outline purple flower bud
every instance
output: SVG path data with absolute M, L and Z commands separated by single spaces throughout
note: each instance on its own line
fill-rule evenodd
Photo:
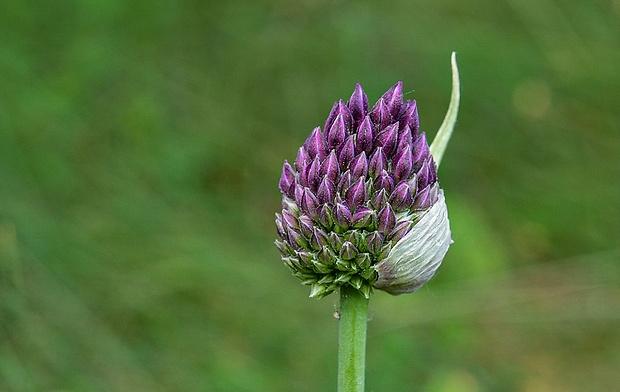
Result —
M 303 249 L 307 247 L 308 243 L 304 236 L 298 231 L 294 229 L 289 227 L 287 231 L 288 231 L 288 243 L 291 245 L 296 249 Z
M 410 128 L 406 125 L 398 134 L 398 140 L 397 144 L 396 155 L 400 155 L 406 146 L 408 146 L 412 149 L 413 140 Z
M 387 158 L 383 151 L 383 147 L 378 147 L 372 155 L 371 154 L 369 165 L 369 172 L 372 177 L 376 178 L 378 174 L 388 169 L 388 163 Z
M 319 203 L 324 204 L 331 202 L 333 198 L 336 191 L 335 186 L 331 180 L 326 177 L 324 177 L 321 182 L 318 188 L 317 196 Z
M 345 125 L 345 129 L 350 129 L 352 124 L 352 115 L 349 109 L 345 103 L 341 100 L 340 100 L 334 104 L 327 119 L 323 128 L 325 130 L 329 130 L 333 124 L 335 120 L 339 115 L 343 118 Z
M 413 101 L 407 101 L 403 108 L 403 112 L 399 120 L 400 128 L 402 130 L 405 126 L 409 126 L 414 137 L 418 134 L 419 130 L 419 119 L 417 109 L 417 104 L 415 100 Z
M 306 171 L 307 165 L 311 163 L 312 159 L 307 153 L 304 147 L 303 146 L 299 148 L 297 156 L 294 164 L 297 171 L 298 172 Z
M 416 194 L 415 200 L 411 208 L 413 210 L 426 210 L 426 209 L 430 208 L 430 199 L 429 195 L 431 186 L 426 186 L 426 187 Z
M 393 118 L 391 114 L 390 115 L 390 110 L 386 103 L 383 99 L 379 99 L 379 100 L 375 105 L 372 110 L 370 115 L 371 119 L 378 129 L 383 129 L 393 122 Z
M 347 170 L 341 177 L 341 178 L 337 186 L 337 190 L 338 194 L 343 195 L 346 190 L 350 187 L 352 179 L 351 174 L 349 170 Z
M 353 116 L 353 127 L 357 128 L 362 121 L 366 115 L 368 111 L 368 101 L 367 97 L 362 88 L 360 84 L 358 83 L 348 103 L 348 106 Z
M 430 155 L 429 147 L 426 140 L 425 134 L 423 131 L 414 141 L 412 155 L 413 153 L 414 170 L 417 171 L 428 158 Z
M 290 164 L 285 160 L 283 167 L 282 174 L 279 183 L 279 188 L 282 193 L 286 195 L 290 198 L 294 198 L 294 177 L 295 179 L 294 171 Z
M 345 193 L 345 199 L 348 205 L 353 210 L 357 207 L 362 205 L 366 199 L 366 185 L 363 177 L 360 177 L 357 181 L 348 188 Z
M 395 243 L 398 243 L 403 237 L 407 235 L 413 226 L 413 222 L 411 221 L 402 221 L 397 224 L 388 237 L 391 240 Z
M 394 186 L 394 182 L 390 174 L 385 170 L 382 170 L 375 180 L 373 184 L 375 190 L 379 190 L 384 189 L 389 193 L 391 193 Z
M 301 202 L 303 197 L 304 191 L 304 186 L 303 186 L 298 183 L 296 183 L 295 186 L 295 190 L 294 194 L 295 198 L 295 201 L 298 206 L 301 206 L 302 203 Z
M 356 257 L 358 253 L 358 251 L 354 244 L 348 241 L 345 241 L 342 245 L 339 255 L 344 260 L 350 260 Z
M 386 190 L 384 189 L 380 189 L 379 191 L 374 193 L 371 200 L 371 204 L 374 209 L 378 211 L 382 209 L 388 201 L 388 194 Z
M 415 195 L 417 192 L 418 187 L 417 186 L 418 182 L 417 178 L 417 174 L 414 173 L 414 174 L 407 179 L 407 185 L 409 186 L 412 195 Z
M 413 203 L 413 196 L 411 190 L 408 185 L 406 181 L 401 181 L 396 187 L 392 193 L 390 197 L 389 202 L 392 206 L 395 211 L 404 211 L 410 208 Z
M 429 160 L 429 168 L 428 179 L 428 183 L 431 184 L 435 183 L 437 180 L 437 170 L 433 157 L 431 156 Z
M 329 205 L 325 204 L 321 205 L 318 210 L 318 215 L 317 219 L 320 224 L 327 229 L 331 229 L 334 223 L 333 218 L 334 214 Z
M 431 178 L 430 167 L 430 160 L 425 160 L 417 173 L 418 179 L 418 189 L 422 189 L 426 187 L 430 182 Z
M 335 118 L 333 124 L 326 132 L 327 145 L 329 149 L 334 149 L 341 145 L 344 141 L 347 134 L 346 127 L 342 113 Z
M 398 124 L 392 124 L 379 133 L 376 138 L 375 143 L 377 146 L 381 146 L 385 152 L 386 155 L 389 156 L 392 154 L 396 146 L 397 137 L 398 129 Z
M 318 200 L 309 188 L 305 187 L 304 191 L 302 196 L 300 205 L 302 210 L 311 216 L 316 216 L 318 204 L 319 204 Z
M 326 130 L 330 129 L 336 117 L 340 114 L 338 108 L 339 110 L 339 104 L 342 104 L 342 100 L 338 100 L 340 101 L 334 103 L 331 109 L 329 114 L 326 119 L 323 129 Z
M 282 213 L 281 219 L 283 224 L 287 227 L 292 227 L 296 229 L 300 228 L 299 227 L 299 223 L 297 217 L 291 212 L 287 210 L 283 210 Z
M 401 108 L 403 95 L 402 92 L 402 82 L 399 81 L 387 91 L 385 92 L 381 98 L 385 103 L 387 108 L 392 115 L 394 117 L 398 116 Z
M 394 181 L 401 181 L 407 179 L 410 175 L 412 171 L 413 165 L 413 161 L 411 149 L 409 145 L 406 145 L 404 149 L 401 153 L 399 157 L 397 158 L 396 163 L 393 169 L 394 177 Z
M 316 127 L 309 136 L 304 144 L 304 147 L 306 151 L 311 158 L 318 156 L 322 161 L 327 155 L 327 151 L 326 142 L 321 131 L 320 127 Z
M 314 223 L 312 219 L 307 215 L 302 215 L 298 217 L 299 223 L 299 228 L 302 234 L 307 238 L 311 237 L 313 233 Z
M 339 163 L 336 156 L 335 150 L 331 150 L 330 154 L 328 156 L 322 164 L 321 166 L 320 175 L 326 177 L 330 180 L 335 183 L 340 173 Z
M 429 199 L 430 205 L 434 205 L 438 200 L 439 196 L 439 190 L 440 190 L 437 182 L 434 182 L 429 192 Z
M 361 153 L 356 156 L 353 160 L 350 165 L 351 169 L 351 177 L 354 178 L 365 177 L 368 172 L 368 161 L 366 157 L 366 153 L 362 151 Z
M 349 135 L 345 141 L 343 146 L 338 156 L 342 171 L 345 171 L 351 161 L 354 157 L 355 152 L 354 139 L 354 135 Z
M 373 147 L 374 127 L 369 116 L 366 116 L 360 125 L 357 131 L 357 137 L 355 143 L 356 150 L 359 152 L 363 151 L 367 154 L 369 154 Z
M 394 212 L 390 204 L 387 204 L 379 211 L 377 219 L 378 223 L 378 230 L 382 233 L 387 233 L 391 232 L 394 227 L 396 223 L 396 217 Z
M 310 238 L 310 243 L 313 248 L 317 250 L 329 245 L 329 242 L 327 234 L 322 230 L 316 227 L 314 227 L 312 236 Z
M 320 181 L 320 175 L 321 161 L 317 155 L 313 160 L 310 166 L 306 175 L 306 186 L 310 187 L 314 193 L 317 189 Z
M 338 110 L 338 114 L 342 114 L 346 127 L 346 129 L 349 130 L 352 128 L 353 121 L 353 117 L 352 113 L 347 105 L 341 100 L 340 99 Z
M 278 236 L 282 239 L 286 239 L 287 235 L 283 225 L 283 217 L 280 213 L 276 213 L 275 215 L 276 217 L 275 222 Z
M 374 254 L 375 253 L 379 251 L 383 243 L 383 235 L 378 231 L 372 231 L 366 238 L 366 245 L 369 252 Z
M 352 217 L 352 223 L 354 228 L 372 227 L 376 221 L 376 212 L 368 207 L 360 206 L 356 210 Z
M 388 236 L 388 239 L 392 240 L 394 243 L 398 243 L 411 229 L 413 226 L 413 221 L 407 220 L 406 221 L 402 221 L 397 224 L 393 230 Z
M 334 219 L 336 224 L 340 227 L 344 229 L 349 228 L 351 224 L 352 216 L 350 209 L 346 205 L 342 203 L 336 203 L 335 210 Z

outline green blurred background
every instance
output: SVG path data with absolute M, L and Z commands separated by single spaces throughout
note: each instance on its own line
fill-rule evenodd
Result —
M 362 83 L 372 103 L 397 80 L 403 80 L 408 99 L 417 99 L 423 129 L 434 135 L 447 108 L 450 91 L 450 53 L 457 50 L 463 88 L 459 120 L 439 174 L 446 193 L 455 242 L 435 279 L 414 295 L 393 297 L 379 291 L 371 300 L 367 365 L 367 391 L 611 391 L 620 384 L 620 68 L 620 2 L 563 0 L 499 1 L 250 1 L 47 1 L 7 0 L 0 2 L 0 391 L 335 391 L 337 322 L 332 317 L 337 297 L 315 301 L 281 263 L 275 245 L 274 212 L 281 206 L 277 183 L 284 158 L 291 160 L 313 127 L 322 124 L 334 101 L 349 97 L 357 81 Z

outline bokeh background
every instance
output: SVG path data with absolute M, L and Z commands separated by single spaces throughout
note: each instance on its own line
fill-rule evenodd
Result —
M 408 99 L 418 99 L 422 127 L 432 138 L 447 108 L 450 91 L 450 53 L 457 50 L 462 84 L 460 117 L 439 174 L 447 199 L 455 242 L 435 279 L 414 295 L 393 297 L 379 291 L 371 300 L 367 365 L 367 391 L 611 391 L 620 384 L 620 253 L 620 4 L 619 0 L 445 1 L 234 0 L 228 1 L 65 0 L 61 1 L 3 0 L 0 4 L 0 391 L 335 391 L 337 322 L 333 318 L 337 296 L 314 301 L 278 259 L 273 218 L 281 203 L 277 185 L 283 160 L 292 159 L 314 125 L 322 125 L 334 101 L 348 98 L 357 82 L 362 83 L 372 103 L 397 80 L 403 80 Z

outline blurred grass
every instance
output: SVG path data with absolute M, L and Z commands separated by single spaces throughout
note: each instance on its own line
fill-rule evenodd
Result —
M 322 123 L 334 100 L 348 97 L 356 82 L 361 82 L 372 102 L 398 79 L 418 102 L 423 128 L 433 135 L 447 107 L 450 84 L 449 54 L 457 50 L 463 87 L 459 121 L 439 174 L 447 195 L 455 242 L 436 278 L 415 296 L 392 297 L 379 293 L 373 297 L 368 353 L 368 391 L 610 391 L 620 383 L 620 311 L 620 149 L 619 122 L 620 4 L 616 1 L 467 2 L 427 1 L 416 2 L 236 1 L 225 2 L 69 1 L 50 2 L 4 0 L 0 12 L 0 391 L 330 391 L 335 384 L 336 322 L 331 317 L 336 298 L 314 301 L 281 264 L 274 245 L 273 215 L 280 203 L 276 185 L 283 159 L 292 159 L 311 128 Z

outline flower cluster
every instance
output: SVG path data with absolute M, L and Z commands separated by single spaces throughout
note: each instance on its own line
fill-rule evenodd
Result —
M 359 83 L 346 105 L 342 100 L 335 103 L 322 129 L 316 127 L 299 150 L 294 163 L 284 162 L 279 188 L 283 196 L 281 213 L 275 214 L 279 239 L 275 241 L 284 262 L 304 284 L 311 286 L 311 297 L 322 297 L 345 285 L 350 285 L 369 297 L 373 287 L 395 294 L 414 291 L 432 277 L 444 256 L 451 241 L 443 193 L 438 184 L 435 164 L 424 132 L 420 132 L 416 101 L 403 101 L 402 86 L 401 81 L 390 88 L 370 110 L 368 100 Z

